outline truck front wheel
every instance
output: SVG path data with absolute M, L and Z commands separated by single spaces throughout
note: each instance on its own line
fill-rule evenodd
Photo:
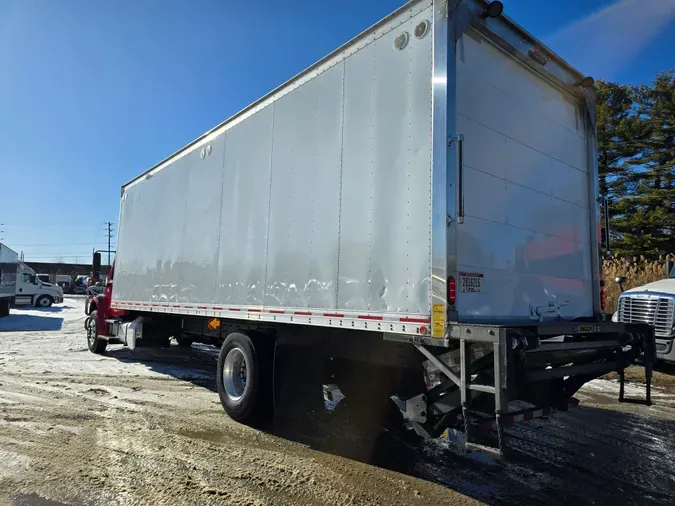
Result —
M 217 370 L 217 387 L 221 403 L 227 414 L 234 420 L 246 423 L 256 422 L 272 415 L 273 411 L 272 406 L 272 347 L 266 345 L 264 339 L 257 339 L 255 343 L 249 336 L 242 333 L 235 332 L 230 334 L 224 341 L 220 351 Z
M 97 320 L 98 314 L 97 310 L 91 311 L 91 313 L 86 326 L 87 332 L 87 339 L 88 349 L 93 353 L 102 354 L 105 350 L 109 341 L 98 338 L 97 325 Z
M 43 308 L 50 307 L 53 303 L 54 302 L 53 298 L 47 295 L 41 295 L 36 301 L 35 305 L 38 307 L 45 307 Z

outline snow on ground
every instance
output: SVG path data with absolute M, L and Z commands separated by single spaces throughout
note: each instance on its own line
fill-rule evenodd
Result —
M 618 381 L 601 379 L 597 379 L 585 384 L 582 388 L 583 393 L 589 392 L 604 394 L 609 397 L 618 399 L 620 386 Z M 652 388 L 652 400 L 656 403 L 669 405 L 675 407 L 675 394 L 664 392 L 657 388 Z M 625 397 L 637 399 L 645 397 L 645 386 L 632 383 L 625 383 L 624 392 Z
M 153 348 L 140 349 L 135 353 L 119 344 L 110 344 L 103 356 L 90 353 L 87 347 L 84 308 L 86 296 L 67 296 L 64 303 L 47 308 L 12 308 L 10 316 L 0 320 L 0 364 L 7 373 L 38 374 L 47 372 L 57 374 L 74 373 L 125 376 L 160 376 L 168 374 L 188 379 L 201 374 L 189 356 L 179 361 L 177 351 L 169 352 Z M 208 347 L 210 353 L 217 357 L 214 347 Z

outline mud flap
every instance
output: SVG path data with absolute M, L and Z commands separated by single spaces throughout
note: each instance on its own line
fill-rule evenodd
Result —
M 300 416 L 307 413 L 320 411 L 324 409 L 323 390 L 323 362 L 321 348 L 314 339 L 303 339 L 284 333 L 285 335 L 278 336 L 275 344 L 274 357 L 274 403 L 275 415 L 285 417 Z

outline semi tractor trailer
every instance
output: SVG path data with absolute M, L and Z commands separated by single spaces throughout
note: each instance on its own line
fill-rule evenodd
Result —
M 568 408 L 581 385 L 610 371 L 621 371 L 642 355 L 645 361 L 648 403 L 655 338 L 649 325 L 607 321 L 603 316 L 593 78 L 583 75 L 504 14 L 501 2 L 412 0 L 312 66 L 121 187 L 117 255 L 103 293 L 88 302 L 86 326 L 89 350 L 101 354 L 112 341 L 131 347 L 177 339 L 184 346 L 198 340 L 221 347 L 217 368 L 218 393 L 225 412 L 237 421 L 250 422 L 285 407 L 290 384 L 291 400 L 316 401 L 325 382 L 337 384 L 348 402 L 378 409 L 395 394 L 410 425 L 422 436 L 437 437 L 449 428 L 466 432 L 466 446 L 501 455 L 504 449 L 503 427 L 512 422 Z

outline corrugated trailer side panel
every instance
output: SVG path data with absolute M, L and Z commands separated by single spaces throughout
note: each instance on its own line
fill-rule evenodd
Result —
M 419 38 L 414 35 L 415 27 L 432 19 L 431 1 L 416 2 L 306 76 L 281 88 L 249 113 L 232 119 L 202 141 L 123 189 L 113 297 L 115 305 L 136 304 L 153 307 L 204 308 L 215 311 L 258 309 L 317 309 L 374 314 L 429 315 L 432 124 L 431 75 L 433 37 L 429 30 Z M 408 34 L 405 44 L 394 44 L 404 34 Z

